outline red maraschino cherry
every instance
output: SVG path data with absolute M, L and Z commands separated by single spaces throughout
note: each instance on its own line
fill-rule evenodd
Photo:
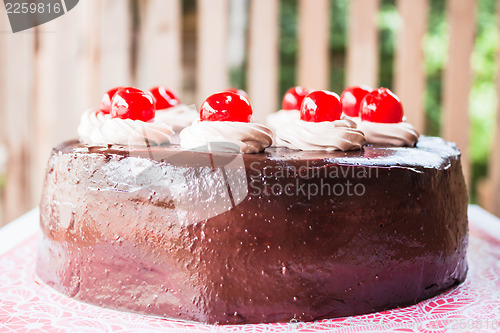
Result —
M 107 91 L 102 98 L 99 106 L 99 110 L 103 113 L 108 114 L 111 112 L 111 102 L 113 97 L 118 90 L 124 88 L 122 87 L 117 87 Z
M 111 111 L 111 116 L 114 118 L 137 120 L 148 122 L 152 121 L 155 116 L 156 108 L 154 99 L 150 93 L 131 87 L 127 87 L 118 90 L 115 94 L 112 100 Z
M 224 91 L 212 95 L 208 97 L 201 107 L 200 114 L 200 121 L 222 121 L 245 122 L 250 122 L 252 115 L 252 109 L 248 99 L 241 95 L 233 92 Z
M 352 117 L 359 117 L 359 113 L 362 100 L 368 93 L 372 91 L 372 89 L 366 86 L 355 86 L 353 87 L 349 87 L 344 90 L 340 97 L 343 107 L 343 111 L 345 115 Z
M 404 113 L 400 100 L 393 92 L 386 88 L 380 88 L 367 94 L 361 103 L 360 112 L 361 120 L 366 121 L 380 123 L 397 123 L 402 122 Z
M 180 104 L 180 100 L 175 92 L 163 86 L 158 86 L 149 90 L 153 97 L 156 103 L 156 109 L 159 110 L 167 109 L 176 106 Z
M 342 105 L 339 96 L 333 92 L 322 90 L 310 92 L 304 99 L 300 111 L 300 119 L 309 122 L 320 122 L 340 120 L 342 111 Z
M 244 97 L 248 100 L 249 100 L 249 96 L 248 95 L 244 90 L 236 88 L 231 88 L 224 90 L 226 91 L 236 93 L 243 96 Z
M 308 95 L 311 91 L 311 90 L 306 88 L 297 86 L 298 87 L 293 87 L 289 89 L 288 89 L 283 98 L 282 105 L 282 109 L 285 110 L 300 110 L 303 100 L 307 94 Z

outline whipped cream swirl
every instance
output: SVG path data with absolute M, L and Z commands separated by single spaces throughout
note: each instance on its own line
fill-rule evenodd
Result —
M 78 134 L 81 142 L 90 143 L 90 139 L 92 132 L 98 128 L 106 121 L 111 119 L 111 114 L 105 114 L 96 110 L 87 110 L 82 114 L 80 119 L 80 123 L 78 127 Z
M 258 153 L 263 151 L 273 143 L 273 132 L 265 126 L 255 123 L 236 122 L 226 121 L 205 121 L 195 120 L 192 125 L 181 131 L 180 136 L 180 143 L 182 148 L 189 149 L 193 149 L 217 142 L 224 142 L 236 144 L 239 148 L 241 153 Z
M 395 146 L 407 146 L 414 147 L 420 135 L 412 125 L 406 122 L 394 123 L 377 123 L 365 121 L 360 121 L 358 127 L 358 128 L 364 132 L 368 143 L 373 144 L 389 144 Z
M 286 126 L 290 123 L 294 122 L 300 118 L 300 110 L 280 110 L 270 114 L 266 118 L 266 124 L 275 132 L 280 126 Z
M 288 126 L 283 126 L 279 128 L 276 134 L 277 138 L 277 145 L 284 146 L 293 149 L 312 151 L 331 151 L 340 150 L 345 151 L 361 149 L 366 141 L 363 132 L 356 128 L 356 123 L 347 117 L 344 117 L 343 119 L 331 122 L 307 122 L 299 119 Z
M 114 118 L 97 110 L 88 110 L 82 114 L 78 132 L 81 142 L 89 144 L 102 145 L 112 144 L 123 145 L 130 145 L 149 146 L 169 144 L 173 133 L 172 127 L 166 124 L 154 122 L 150 123 L 137 120 Z
M 199 115 L 194 106 L 180 105 L 170 108 L 161 110 L 157 110 L 154 122 L 157 123 L 164 123 L 171 126 L 175 132 L 179 132 L 183 129 L 189 126 L 197 119 L 198 119 Z

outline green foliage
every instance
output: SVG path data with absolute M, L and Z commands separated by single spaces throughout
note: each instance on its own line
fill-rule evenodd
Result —
M 329 56 L 330 58 L 330 89 L 338 93 L 342 92 L 344 88 L 345 76 L 345 55 L 347 42 L 348 10 L 349 0 L 334 0 L 331 4 L 331 13 L 330 36 L 329 40 L 330 48 Z
M 296 68 L 298 44 L 297 41 L 297 0 L 281 0 L 280 19 L 280 28 L 281 34 L 279 43 L 280 49 L 279 92 L 279 101 L 287 89 L 295 85 L 296 79 Z
M 435 0 L 430 2 L 430 8 L 428 30 L 424 40 L 425 64 L 426 68 L 427 84 L 425 99 L 426 123 L 426 135 L 439 136 L 441 132 L 442 96 L 442 83 L 443 71 L 446 63 L 448 39 L 447 25 L 445 19 L 445 0 Z
M 6 180 L 6 175 L 2 174 L 0 174 L 0 191 L 3 190 L 4 186 L 5 188 Z
M 379 35 L 379 85 L 385 87 L 392 89 L 394 72 L 394 54 L 397 32 L 400 26 L 400 18 L 395 5 L 395 0 L 383 0 L 381 3 L 378 19 Z
M 246 61 L 245 61 L 242 66 L 243 68 L 238 67 L 236 68 L 230 68 L 229 77 L 230 81 L 230 86 L 232 87 L 236 87 L 240 89 L 246 90 L 246 80 L 247 72 L 242 69 L 247 67 Z
M 490 153 L 494 135 L 494 125 L 495 113 L 498 101 L 495 82 L 497 73 L 496 60 L 499 37 L 496 18 L 496 0 L 479 0 L 478 4 L 477 25 L 477 31 L 474 52 L 472 58 L 472 63 L 474 78 L 470 98 L 471 136 L 471 157 L 473 168 L 473 180 L 472 185 L 474 190 L 478 181 L 486 176 Z M 475 191 L 472 191 L 472 198 L 475 202 Z

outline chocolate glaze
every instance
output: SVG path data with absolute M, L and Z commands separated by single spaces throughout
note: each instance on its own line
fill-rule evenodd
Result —
M 127 150 L 123 147 L 92 147 L 70 141 L 56 148 L 49 161 L 41 205 L 41 223 L 43 234 L 39 244 L 37 272 L 41 279 L 59 291 L 76 299 L 105 307 L 171 318 L 209 323 L 231 324 L 323 319 L 372 312 L 412 304 L 435 295 L 463 281 L 466 275 L 467 221 L 467 194 L 460 163 L 460 154 L 454 145 L 437 138 L 422 137 L 416 148 L 365 147 L 362 151 L 328 153 L 293 151 L 283 148 L 271 148 L 260 154 L 244 155 L 183 151 L 177 146 Z M 297 189 L 301 187 L 330 186 L 349 181 L 365 189 L 363 195 L 355 195 L 325 193 L 308 196 Z M 272 192 L 289 183 L 292 196 Z M 241 189 L 248 189 L 249 195 L 240 194 Z

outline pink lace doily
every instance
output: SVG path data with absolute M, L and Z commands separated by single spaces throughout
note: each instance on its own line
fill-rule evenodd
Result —
M 37 237 L 33 237 L 0 256 L 0 332 L 62 332 L 66 331 L 85 332 L 156 332 L 160 331 L 209 332 L 315 332 L 319 331 L 352 332 L 457 332 L 483 332 L 500 331 L 500 241 L 478 229 L 473 228 L 470 233 L 470 242 L 468 255 L 469 269 L 466 281 L 457 288 L 413 306 L 371 314 L 305 323 L 301 322 L 291 323 L 227 326 L 214 326 L 180 322 L 104 309 L 76 301 L 56 292 L 38 281 L 34 273 Z

